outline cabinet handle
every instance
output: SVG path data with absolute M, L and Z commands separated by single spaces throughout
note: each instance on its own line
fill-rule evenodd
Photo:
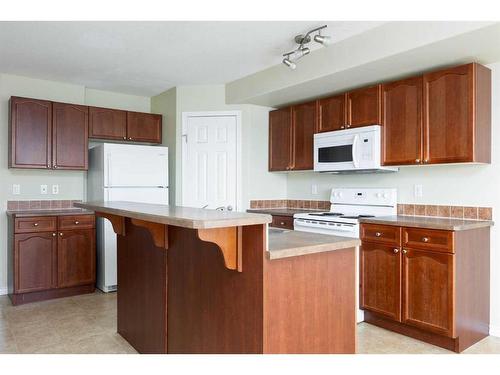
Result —
M 59 236 L 61 236 L 62 238 L 63 234 L 62 231 L 61 233 L 60 231 Z
M 346 127 L 343 125 L 339 127 L 342 129 L 344 129 Z
M 55 237 L 56 235 L 56 233 L 53 233 L 52 236 Z
M 52 168 L 57 169 L 58 168 L 57 165 L 53 165 L 55 166 Z
M 377 237 L 381 237 L 382 233 L 378 232 L 376 232 L 375 235 Z
M 416 163 L 420 163 L 422 161 L 420 159 L 416 159 L 415 161 Z
M 125 136 L 122 138 L 125 140 L 128 138 Z
M 74 224 L 77 225 L 79 224 L 79 221 L 75 221 Z
M 428 241 L 429 243 L 429 238 L 428 237 L 424 237 L 423 236 L 422 241 L 427 243 Z
M 430 161 L 428 159 L 424 159 L 424 163 L 428 163 Z
M 397 254 L 399 251 L 399 249 L 398 248 L 394 248 L 393 251 L 393 252 Z
M 407 254 L 407 250 L 403 249 L 402 252 L 403 254 Z
M 280 225 L 285 225 L 285 223 L 284 222 L 280 222 Z
M 131 136 L 130 138 L 129 136 L 128 140 L 132 140 Z
M 346 128 L 350 128 L 350 125 L 346 125 Z
M 39 224 L 40 223 L 34 223 L 33 226 L 37 227 Z

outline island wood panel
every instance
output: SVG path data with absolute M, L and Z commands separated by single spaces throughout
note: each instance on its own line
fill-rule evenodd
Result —
M 10 136 L 9 149 L 9 168 L 15 168 L 50 169 L 52 165 L 52 103 L 48 101 L 17 97 L 11 97 L 10 102 L 10 123 L 9 130 Z
M 263 263 L 265 240 L 265 225 L 252 225 L 242 227 L 242 257 L 243 273 L 227 269 L 220 250 L 215 244 L 198 240 L 196 230 L 170 226 L 169 233 L 168 268 L 168 353 L 263 353 L 263 323 Z
M 356 347 L 355 276 L 355 248 L 339 250 L 281 259 L 264 261 L 264 353 L 310 353 L 355 353 Z
M 119 286 L 117 298 L 117 325 L 118 331 L 139 353 L 167 353 L 167 253 L 165 249 L 155 246 L 152 236 L 147 228 L 133 225 L 130 219 L 125 219 L 125 230 L 126 236 L 117 235 L 117 242 L 118 246 L 117 257 L 118 273 L 117 282 Z

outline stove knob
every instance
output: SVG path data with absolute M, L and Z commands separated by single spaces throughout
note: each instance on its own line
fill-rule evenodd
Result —
M 387 198 L 388 196 L 388 194 L 387 193 L 383 193 L 383 198 Z
M 376 193 L 376 197 L 379 198 L 382 196 L 381 193 Z

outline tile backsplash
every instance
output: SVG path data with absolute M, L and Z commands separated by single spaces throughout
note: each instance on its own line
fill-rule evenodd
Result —
M 81 200 L 22 200 L 18 201 L 7 201 L 7 210 L 11 211 L 24 210 L 40 210 L 63 209 L 69 209 L 74 208 L 72 203 L 81 202 Z
M 400 204 L 399 204 L 396 209 L 399 215 L 421 216 L 428 216 L 465 219 L 486 220 L 492 220 L 492 208 L 488 207 L 457 206 L 443 205 Z M 330 201 L 302 200 L 281 200 L 250 200 L 250 208 L 254 209 L 259 208 L 279 208 L 302 209 L 309 209 L 330 210 Z

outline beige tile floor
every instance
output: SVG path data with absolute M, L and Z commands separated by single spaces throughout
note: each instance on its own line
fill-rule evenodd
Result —
M 11 305 L 7 296 L 0 296 L 0 353 L 137 353 L 116 331 L 116 293 L 105 294 L 97 292 L 93 294 L 66 298 L 23 305 L 15 307 Z M 358 327 L 358 353 L 367 354 L 411 354 L 415 353 L 432 354 L 454 354 L 448 351 L 362 322 Z M 500 354 L 500 338 L 488 337 L 465 351 L 464 353 L 491 353 Z

